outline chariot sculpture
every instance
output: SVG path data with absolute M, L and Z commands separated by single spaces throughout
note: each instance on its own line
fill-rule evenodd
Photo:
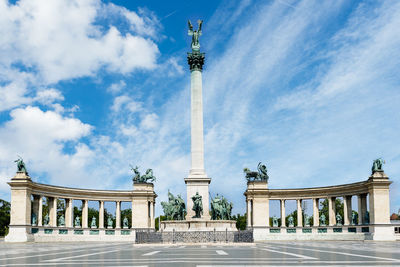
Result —
M 248 181 L 268 181 L 269 177 L 267 173 L 267 169 L 266 165 L 265 165 L 260 162 L 258 163 L 257 170 L 259 171 L 251 171 L 250 169 L 246 168 L 243 169 L 244 173 L 245 173 L 245 177 L 247 180 Z
M 26 174 L 27 176 L 28 174 L 28 173 L 24 162 L 22 158 L 21 159 L 20 155 L 18 159 L 13 162 L 16 162 L 17 164 L 17 170 L 18 172 L 22 172 Z
M 132 177 L 133 183 L 147 183 L 152 182 L 156 180 L 156 178 L 153 174 L 153 170 L 151 169 L 147 169 L 145 174 L 141 176 L 141 175 L 138 169 L 140 167 L 136 166 L 134 169 L 131 165 L 131 169 L 134 173 L 134 176 Z
M 379 158 L 375 160 L 374 159 L 373 164 L 371 170 L 372 168 L 372 174 L 376 172 L 382 172 L 383 170 L 383 164 L 385 164 L 385 161 L 381 158 Z

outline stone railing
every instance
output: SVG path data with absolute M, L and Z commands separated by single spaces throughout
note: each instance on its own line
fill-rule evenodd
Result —
M 247 204 L 247 229 L 253 229 L 255 240 L 288 239 L 354 239 L 395 240 L 393 227 L 390 223 L 389 188 L 391 182 L 383 171 L 376 171 L 365 181 L 342 185 L 313 188 L 289 189 L 268 189 L 267 181 L 251 181 L 247 183 L 247 189 L 245 193 Z M 297 224 L 286 225 L 286 204 L 287 200 L 295 200 L 297 205 Z M 280 200 L 280 225 L 271 225 L 269 212 L 270 200 Z M 313 210 L 311 222 L 306 222 L 303 215 L 302 202 L 307 199 L 312 201 Z M 324 224 L 320 223 L 319 199 L 328 199 L 328 215 Z M 336 222 L 338 212 L 335 207 L 335 200 L 339 197 L 343 198 L 343 218 L 339 217 L 342 221 Z M 353 217 L 352 196 L 358 197 L 358 221 Z
M 16 176 L 12 178 L 9 184 L 11 188 L 11 206 L 10 229 L 5 241 L 15 242 L 34 241 L 71 241 L 78 240 L 93 241 L 105 239 L 110 240 L 135 240 L 135 231 L 141 229 L 154 230 L 155 226 L 154 214 L 155 200 L 157 196 L 154 191 L 154 186 L 150 183 L 139 183 L 134 185 L 134 190 L 93 190 L 55 186 L 37 183 L 33 182 L 25 172 L 17 172 Z M 131 227 L 122 226 L 121 213 L 121 202 L 131 202 Z M 115 202 L 115 227 L 109 226 L 105 220 L 105 202 Z M 98 222 L 93 226 L 89 224 L 89 201 L 95 201 L 99 203 Z M 79 216 L 80 223 L 76 224 L 74 214 L 74 200 L 81 200 L 82 206 Z M 60 215 L 57 211 L 57 203 L 59 199 L 65 200 L 65 211 Z M 43 203 L 45 197 L 47 201 L 48 217 L 44 218 Z M 64 217 L 60 224 L 60 216 Z

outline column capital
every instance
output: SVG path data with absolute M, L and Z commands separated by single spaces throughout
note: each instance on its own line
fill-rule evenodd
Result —
M 205 53 L 195 52 L 189 52 L 187 57 L 188 63 L 190 67 L 190 71 L 199 70 L 197 71 L 202 71 L 202 70 L 204 63 L 205 57 Z

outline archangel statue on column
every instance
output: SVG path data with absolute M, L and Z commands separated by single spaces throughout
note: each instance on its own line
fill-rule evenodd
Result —
M 202 34 L 202 33 L 201 29 L 203 20 L 199 20 L 197 21 L 199 26 L 198 25 L 198 30 L 193 30 L 193 25 L 192 25 L 190 20 L 188 20 L 188 24 L 189 28 L 188 33 L 189 36 L 192 36 L 192 40 L 191 45 L 192 51 L 197 52 L 201 51 L 200 50 L 200 47 L 199 38 Z

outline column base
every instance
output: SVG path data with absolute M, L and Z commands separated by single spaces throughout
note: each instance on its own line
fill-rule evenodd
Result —
M 5 242 L 32 242 L 34 239 L 32 235 L 28 233 L 29 228 L 24 226 L 10 226 L 8 235 L 5 238 Z

